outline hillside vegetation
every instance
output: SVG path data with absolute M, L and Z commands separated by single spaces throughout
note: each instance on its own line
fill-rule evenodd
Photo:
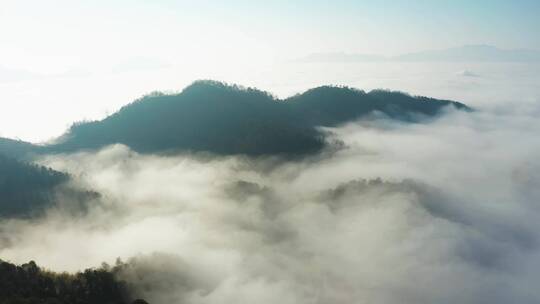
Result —
M 174 151 L 203 151 L 219 154 L 273 155 L 278 154 L 295 155 L 313 153 L 321 150 L 325 145 L 325 135 L 317 127 L 322 126 L 333 127 L 376 112 L 393 119 L 410 122 L 436 116 L 446 106 L 467 110 L 466 106 L 460 103 L 423 97 L 414 97 L 403 93 L 377 90 L 368 93 L 351 88 L 326 86 L 309 90 L 304 93 L 282 100 L 277 99 L 268 93 L 256 89 L 239 87 L 212 81 L 198 81 L 177 94 L 164 94 L 158 93 L 146 96 L 124 107 L 116 113 L 100 121 L 77 123 L 70 128 L 60 143 L 44 148 L 49 152 L 68 152 L 83 149 L 94 149 L 115 143 L 124 144 L 139 152 L 146 153 Z
M 144 300 L 131 300 L 125 283 L 115 278 L 116 268 L 108 269 L 109 268 L 90 269 L 74 274 L 52 272 L 43 270 L 32 261 L 19 266 L 0 260 L 0 304 L 130 304 L 145 304 Z
M 16 160 L 12 158 L 4 156 L 0 154 L 0 217 L 9 216 L 23 216 L 39 214 L 48 206 L 53 204 L 55 196 L 55 189 L 64 182 L 70 179 L 68 175 L 45 167 L 31 164 Z

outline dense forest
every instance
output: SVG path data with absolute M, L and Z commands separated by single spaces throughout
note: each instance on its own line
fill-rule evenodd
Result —
M 98 148 L 113 143 L 122 143 L 139 152 L 159 152 L 175 150 L 192 151 L 206 151 L 219 154 L 245 154 L 249 155 L 304 154 L 321 150 L 325 144 L 324 134 L 317 129 L 318 126 L 334 126 L 345 123 L 377 111 L 391 118 L 406 121 L 415 121 L 423 117 L 436 115 L 443 107 L 451 105 L 459 109 L 468 109 L 461 103 L 413 96 L 401 93 L 377 90 L 367 93 L 352 88 L 326 86 L 317 88 L 284 100 L 277 99 L 268 93 L 256 89 L 239 87 L 212 81 L 198 81 L 177 94 L 152 94 L 138 100 L 103 120 L 76 124 L 68 131 L 62 143 L 49 147 L 49 151 L 69 151 Z
M 35 146 L 20 141 L 0 140 L 0 153 L 10 154 L 71 152 L 83 149 L 94 149 L 116 143 L 124 144 L 136 151 L 143 153 L 189 151 L 202 151 L 225 155 L 237 154 L 256 155 L 298 155 L 318 152 L 327 145 L 324 134 L 317 126 L 336 126 L 376 112 L 392 119 L 410 122 L 436 116 L 444 108 L 448 106 L 464 110 L 470 109 L 461 103 L 424 97 L 415 97 L 404 93 L 379 90 L 367 92 L 346 87 L 324 86 L 281 100 L 264 91 L 211 81 L 197 81 L 177 94 L 152 93 L 124 107 L 114 114 L 102 120 L 76 123 L 54 144 L 43 146 Z
M 145 304 L 146 301 L 139 299 L 134 300 L 130 298 L 127 285 L 116 278 L 115 273 L 123 266 L 107 267 L 102 267 L 98 269 L 89 269 L 75 274 L 61 273 L 56 273 L 40 269 L 33 261 L 19 266 L 0 260 L 0 304 L 129 304 Z
M 69 179 L 69 175 L 44 167 L 23 162 L 0 154 L 0 217 L 7 216 L 20 216 L 35 215 L 40 213 L 54 202 L 55 188 Z
M 0 154 L 10 157 L 15 158 L 23 158 L 28 155 L 39 150 L 39 146 L 34 145 L 30 143 L 19 140 L 14 140 L 0 137 Z

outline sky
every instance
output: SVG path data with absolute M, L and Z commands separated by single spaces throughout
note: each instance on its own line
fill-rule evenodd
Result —
M 0 136 L 13 137 L 36 142 L 45 141 L 59 135 L 74 121 L 101 118 L 144 94 L 155 90 L 178 91 L 196 79 L 209 78 L 248 85 L 257 85 L 280 96 L 296 93 L 328 78 L 322 73 L 310 76 L 312 80 L 295 86 L 283 82 L 310 71 L 304 64 L 291 67 L 290 61 L 313 53 L 340 52 L 391 55 L 434 49 L 442 49 L 471 44 L 485 44 L 507 49 L 540 49 L 540 36 L 536 32 L 540 25 L 540 2 L 536 1 L 308 1 L 208 1 L 175 1 L 169 0 L 139 1 L 78 1 L 56 0 L 50 1 L 0 0 Z M 334 67 L 334 84 L 349 84 L 349 80 L 338 77 L 339 71 Z
M 343 143 L 347 148 L 297 160 L 190 155 L 141 155 L 120 144 L 98 150 L 43 156 L 37 163 L 71 174 L 72 180 L 58 190 L 57 204 L 37 219 L 24 218 L 0 220 L 0 257 L 19 264 L 34 260 L 48 270 L 74 271 L 122 258 L 129 265 L 121 275 L 150 303 L 475 303 L 540 303 L 540 293 L 535 283 L 540 280 L 540 163 L 537 157 L 540 151 L 540 62 L 303 62 L 297 59 L 316 53 L 335 52 L 392 55 L 470 45 L 488 45 L 503 49 L 540 49 L 540 1 L 461 0 L 389 1 L 270 1 L 72 0 L 0 1 L 0 136 L 42 143 L 60 135 L 75 121 L 100 119 L 142 95 L 156 90 L 177 92 L 197 79 L 213 79 L 264 89 L 281 98 L 324 84 L 346 85 L 366 90 L 381 88 L 463 102 L 479 111 L 447 111 L 436 120 L 417 124 L 407 124 L 378 117 L 328 129 L 332 141 Z M 90 190 L 100 192 L 81 211 L 79 193 Z

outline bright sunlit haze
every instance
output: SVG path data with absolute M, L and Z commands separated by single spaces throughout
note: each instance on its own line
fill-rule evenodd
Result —
M 152 91 L 179 91 L 197 79 L 213 79 L 263 89 L 284 98 L 318 85 L 348 85 L 363 89 L 386 88 L 442 98 L 449 98 L 476 104 L 489 100 L 485 93 L 501 98 L 512 98 L 498 92 L 501 81 L 536 72 L 538 65 L 508 63 L 504 60 L 497 66 L 467 61 L 448 65 L 443 58 L 431 63 L 371 64 L 365 60 L 344 65 L 302 60 L 314 54 L 365 54 L 379 56 L 392 56 L 432 50 L 441 50 L 471 45 L 487 45 L 506 50 L 526 49 L 540 50 L 540 37 L 535 33 L 540 24 L 536 14 L 540 4 L 535 1 L 517 1 L 515 5 L 506 1 L 441 1 L 431 2 L 383 1 L 379 4 L 356 1 L 219 1 L 46 1 L 17 1 L 3 0 L 0 9 L 0 104 L 4 107 L 0 113 L 0 135 L 35 142 L 47 141 L 60 135 L 75 121 L 99 119 L 117 110 L 122 106 Z M 539 97 L 530 91 L 538 88 L 520 81 L 516 84 L 528 99 Z M 458 74 L 465 70 L 482 77 L 464 79 Z
M 295 1 L 71 0 L 0 0 L 0 304 L 353 304 L 540 304 L 540 52 L 540 0 L 466 0 Z

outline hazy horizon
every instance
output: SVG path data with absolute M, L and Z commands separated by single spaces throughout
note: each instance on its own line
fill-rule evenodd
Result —
M 62 134 L 70 124 L 77 121 L 102 118 L 143 95 L 155 90 L 178 91 L 197 79 L 211 79 L 255 87 L 285 97 L 319 85 L 349 85 L 365 90 L 380 88 L 405 91 L 412 94 L 454 99 L 475 105 L 485 102 L 454 90 L 433 90 L 433 86 L 446 87 L 444 81 L 461 82 L 451 77 L 465 70 L 476 74 L 474 63 L 443 67 L 435 63 L 432 70 L 443 70 L 442 79 L 434 78 L 429 68 L 421 64 L 352 65 L 302 64 L 295 62 L 298 58 L 320 53 L 369 54 L 389 56 L 432 50 L 441 50 L 468 45 L 491 45 L 505 50 L 520 49 L 540 50 L 540 39 L 535 32 L 540 25 L 535 13 L 540 5 L 537 1 L 474 1 L 430 2 L 390 1 L 377 4 L 343 0 L 327 3 L 323 1 L 303 1 L 292 3 L 285 1 L 264 2 L 235 0 L 224 4 L 218 1 L 200 1 L 195 4 L 187 1 L 75 1 L 57 0 L 50 2 L 5 0 L 0 8 L 0 107 L 0 136 L 36 142 L 47 141 Z M 529 69 L 532 74 L 537 68 L 537 64 L 510 67 L 502 62 L 500 68 L 489 66 L 490 74 L 481 75 L 493 80 L 502 74 Z M 393 78 L 409 78 L 405 83 L 396 83 Z M 422 77 L 434 83 L 424 85 Z M 501 83 L 492 87 L 498 89 Z
M 519 101 L 526 103 L 540 102 L 540 76 L 536 72 L 540 67 L 540 63 L 499 63 L 399 62 L 395 63 L 359 62 L 316 62 L 310 63 L 284 62 L 284 63 L 240 69 L 233 69 L 223 72 L 211 72 L 211 66 L 204 72 L 186 73 L 179 65 L 150 70 L 146 69 L 128 73 L 109 73 L 107 79 L 99 75 L 68 77 L 57 76 L 49 78 L 7 82 L 3 84 L 4 90 L 0 94 L 7 95 L 3 100 L 20 99 L 0 114 L 0 137 L 14 138 L 32 142 L 44 142 L 62 135 L 74 122 L 101 119 L 113 113 L 122 107 L 143 96 L 154 91 L 169 93 L 179 92 L 195 80 L 210 79 L 264 90 L 282 99 L 315 87 L 325 85 L 344 85 L 368 91 L 375 89 L 385 89 L 405 92 L 411 94 L 458 101 L 480 108 L 495 108 L 505 103 Z M 97 82 L 100 90 L 87 87 L 88 82 Z M 63 89 L 66 84 L 70 87 L 67 91 Z
M 0 0 L 0 303 L 87 304 L 245 304 L 399 304 L 540 304 L 540 159 L 540 0 L 377 1 L 119 0 L 72 1 Z

